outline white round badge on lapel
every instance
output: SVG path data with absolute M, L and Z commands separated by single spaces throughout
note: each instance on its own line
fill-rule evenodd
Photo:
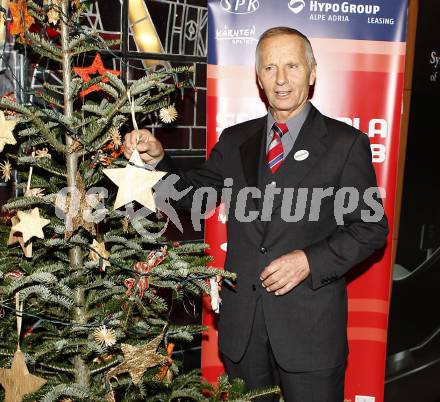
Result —
M 310 153 L 306 150 L 298 150 L 294 155 L 294 159 L 297 161 L 302 161 L 308 158 L 309 154 Z

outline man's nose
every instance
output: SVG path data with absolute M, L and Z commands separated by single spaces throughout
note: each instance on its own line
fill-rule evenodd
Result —
M 279 85 L 283 85 L 287 83 L 287 75 L 284 70 L 285 69 L 280 68 L 277 70 L 276 79 L 276 84 Z

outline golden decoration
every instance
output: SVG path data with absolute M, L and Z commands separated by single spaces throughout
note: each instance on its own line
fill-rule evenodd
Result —
M 79 171 L 76 176 L 75 186 L 76 190 L 73 194 L 74 199 L 72 201 L 72 195 L 61 197 L 56 201 L 62 201 L 61 205 L 57 202 L 57 206 L 65 212 L 65 225 L 66 226 L 65 239 L 69 239 L 81 226 L 95 236 L 96 232 L 92 214 L 93 208 L 99 203 L 100 199 L 97 194 L 92 194 L 86 195 L 82 178 Z M 69 211 L 72 203 L 77 207 L 73 211 Z
M 4 163 L 0 163 L 0 171 L 2 179 L 6 182 L 7 182 L 11 179 L 11 175 L 12 167 L 9 161 L 6 160 Z
M 17 216 L 20 222 L 16 224 L 11 228 L 15 232 L 21 232 L 23 237 L 23 241 L 26 242 L 32 237 L 36 237 L 44 239 L 44 234 L 42 228 L 50 223 L 50 219 L 40 218 L 39 208 L 33 208 L 30 212 L 20 211 L 17 212 Z
M 171 364 L 172 362 L 169 356 L 165 356 L 156 352 L 163 338 L 164 334 L 162 333 L 144 346 L 138 347 L 126 344 L 121 344 L 121 349 L 124 355 L 124 361 L 117 366 L 109 370 L 106 376 L 107 381 L 116 376 L 122 373 L 129 373 L 134 384 L 137 385 L 140 383 L 142 377 L 147 369 L 160 365 Z
M 102 258 L 102 264 L 100 268 L 104 273 L 107 266 L 111 266 L 110 262 L 108 260 L 110 253 L 106 250 L 104 242 L 100 243 L 95 239 L 94 238 L 92 245 L 92 249 L 89 254 L 89 258 L 93 261 L 98 261 Z
M 46 380 L 37 376 L 30 374 L 26 365 L 23 353 L 18 349 L 14 355 L 11 368 L 9 369 L 0 368 L 0 383 L 5 390 L 5 402 L 21 402 L 24 396 L 38 391 L 46 382 Z
M 97 343 L 101 346 L 112 346 L 116 344 L 116 333 L 113 329 L 109 329 L 104 325 L 94 330 L 94 338 L 96 342 Z
M 114 206 L 114 210 L 133 201 L 138 202 L 152 211 L 156 211 L 156 206 L 152 191 L 152 188 L 167 172 L 154 171 L 150 171 L 144 168 L 144 164 L 141 159 L 138 151 L 134 150 L 128 164 L 123 168 L 109 168 L 103 169 L 103 173 L 119 187 Z
M 58 11 L 53 8 L 52 8 L 47 12 L 47 16 L 49 24 L 57 25 L 59 21 L 60 16 Z
M 44 195 L 44 189 L 36 187 L 37 188 L 31 188 L 26 190 L 24 194 L 24 196 L 29 197 L 35 197 L 42 198 Z
M 110 131 L 112 142 L 115 149 L 118 149 L 122 144 L 122 138 L 120 133 L 118 129 L 116 128 L 112 128 Z
M 80 141 L 76 140 L 75 139 L 69 147 L 68 152 L 70 154 L 71 154 L 81 149 L 82 147 L 82 145 Z
M 36 153 L 35 158 L 47 158 L 51 159 L 51 155 L 48 150 L 48 148 L 44 148 L 40 150 L 36 150 Z
M 176 120 L 178 113 L 176 109 L 173 105 L 169 105 L 171 106 L 161 108 L 159 112 L 159 117 L 162 122 L 166 123 L 170 123 Z
M 3 111 L 0 111 L 0 152 L 2 152 L 6 144 L 14 145 L 16 144 L 16 140 L 12 132 L 15 127 L 17 121 L 13 120 L 6 120 L 5 115 Z
M 21 233 L 17 233 L 13 228 L 11 228 L 8 241 L 7 240 L 7 245 L 12 245 L 17 243 L 17 241 L 20 245 L 22 249 L 24 254 L 27 258 L 31 258 L 32 256 L 32 241 L 25 245 L 25 242 Z M 13 216 L 11 219 L 12 226 L 13 227 L 20 222 L 17 216 Z

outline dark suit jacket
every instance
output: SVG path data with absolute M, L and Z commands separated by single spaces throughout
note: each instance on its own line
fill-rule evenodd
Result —
M 293 148 L 273 178 L 279 188 L 319 188 L 352 186 L 360 191 L 359 205 L 354 211 L 344 216 L 344 225 L 338 225 L 334 215 L 334 195 L 322 201 L 319 218 L 311 222 L 307 219 L 310 205 L 306 207 L 305 218 L 297 222 L 287 222 L 281 218 L 281 196 L 275 196 L 271 221 L 240 222 L 235 215 L 235 199 L 239 191 L 246 186 L 261 187 L 265 184 L 260 178 L 264 161 L 266 134 L 266 117 L 245 122 L 225 129 L 206 162 L 201 167 L 181 174 L 179 188 L 211 186 L 221 191 L 225 178 L 233 178 L 232 198 L 227 225 L 228 244 L 225 269 L 238 273 L 235 290 L 224 285 L 221 292 L 222 301 L 219 320 L 219 349 L 233 361 L 238 361 L 244 353 L 249 338 L 257 298 L 261 296 L 271 345 L 278 364 L 287 371 L 309 371 L 334 367 L 344 362 L 348 352 L 346 331 L 347 315 L 347 294 L 344 274 L 385 244 L 388 229 L 385 215 L 376 223 L 364 223 L 361 218 L 361 210 L 372 211 L 362 198 L 363 190 L 377 185 L 372 163 L 369 139 L 365 134 L 339 121 L 323 116 L 316 108 L 312 107 Z M 286 295 L 279 296 L 266 292 L 261 286 L 259 275 L 272 260 L 296 249 L 305 250 L 312 274 Z M 157 166 L 158 170 L 177 171 L 167 155 Z M 308 150 L 308 158 L 301 161 L 295 160 L 294 153 L 299 150 Z M 262 203 L 248 198 L 248 210 L 258 210 Z M 191 199 L 187 198 L 183 203 L 190 207 Z M 293 210 L 296 201 L 293 197 Z

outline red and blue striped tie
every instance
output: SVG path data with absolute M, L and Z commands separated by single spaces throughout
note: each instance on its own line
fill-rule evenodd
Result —
M 268 149 L 267 156 L 267 162 L 270 169 L 272 173 L 275 173 L 277 169 L 281 166 L 281 164 L 284 159 L 284 151 L 282 143 L 281 138 L 288 130 L 287 124 L 281 123 L 274 123 L 272 130 L 273 130 L 273 137 Z

